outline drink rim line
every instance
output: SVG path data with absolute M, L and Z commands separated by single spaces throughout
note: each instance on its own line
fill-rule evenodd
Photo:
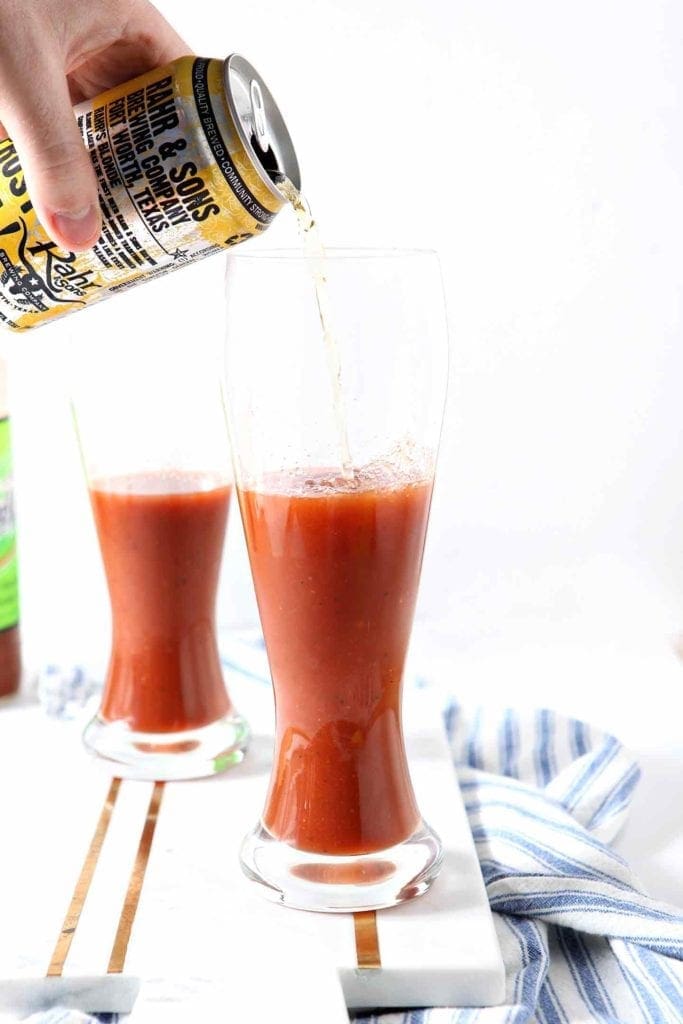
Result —
M 438 251 L 431 248 L 381 247 L 366 247 L 326 246 L 324 248 L 326 259 L 330 261 L 417 258 L 438 258 Z M 231 252 L 228 258 L 238 260 L 277 260 L 297 262 L 305 262 L 309 258 L 307 254 L 303 253 L 300 246 L 284 247 L 269 247 L 261 245 L 251 251 Z

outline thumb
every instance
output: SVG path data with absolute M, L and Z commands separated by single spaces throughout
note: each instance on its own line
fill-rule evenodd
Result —
M 8 81 L 6 74 L 1 74 L 2 120 L 16 147 L 25 174 L 28 191 L 39 219 L 48 234 L 55 242 L 69 250 L 82 251 L 92 246 L 100 235 L 101 225 L 96 176 L 75 119 L 64 72 L 56 63 L 53 69 L 47 63 L 37 68 L 30 84 L 22 76 Z

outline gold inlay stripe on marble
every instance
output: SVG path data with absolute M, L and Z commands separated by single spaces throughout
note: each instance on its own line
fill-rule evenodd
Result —
M 122 780 L 116 776 L 112 780 L 101 811 L 98 822 L 87 852 L 56 944 L 47 971 L 47 977 L 57 977 L 61 976 L 80 918 L 97 865 L 107 832 Z
M 382 966 L 381 961 L 377 923 L 377 916 L 375 911 L 354 912 L 354 924 L 357 959 L 358 967 L 368 969 L 378 969 Z
M 164 790 L 165 783 L 157 781 L 154 786 L 130 878 L 109 962 L 107 974 L 122 973 L 124 966 L 129 941 L 141 894 Z

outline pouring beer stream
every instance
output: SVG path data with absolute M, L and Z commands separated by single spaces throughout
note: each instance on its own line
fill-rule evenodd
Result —
M 319 230 L 308 203 L 299 189 L 286 178 L 279 182 L 279 189 L 291 205 L 296 217 L 298 227 L 313 282 L 328 366 L 332 396 L 335 424 L 338 440 L 341 470 L 345 481 L 353 480 L 354 474 L 343 402 L 341 360 L 333 324 L 326 270 L 326 256 Z

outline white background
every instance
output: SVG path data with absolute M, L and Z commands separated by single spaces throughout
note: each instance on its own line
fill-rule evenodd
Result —
M 683 783 L 682 666 L 675 653 L 676 636 L 683 631 L 683 504 L 681 281 L 683 270 L 682 132 L 683 8 L 673 0 L 412 0 L 343 0 L 189 4 L 183 0 L 161 0 L 159 6 L 197 52 L 210 57 L 240 50 L 260 69 L 285 112 L 302 164 L 305 188 L 328 243 L 417 245 L 438 248 L 443 262 L 453 352 L 451 390 L 414 650 L 417 663 L 442 675 L 466 699 L 555 706 L 610 728 L 641 752 L 647 769 L 629 841 L 652 888 L 679 900 L 672 840 L 683 832 L 680 792 Z M 66 349 L 71 335 L 106 344 L 175 327 L 190 359 L 202 335 L 222 332 L 222 260 L 218 258 L 10 344 L 24 628 L 29 661 L 102 659 L 107 648 L 107 602 L 67 407 Z M 221 600 L 222 624 L 248 624 L 255 616 L 237 519 L 233 516 Z M 293 242 L 294 226 L 285 214 L 271 231 L 272 241 Z

